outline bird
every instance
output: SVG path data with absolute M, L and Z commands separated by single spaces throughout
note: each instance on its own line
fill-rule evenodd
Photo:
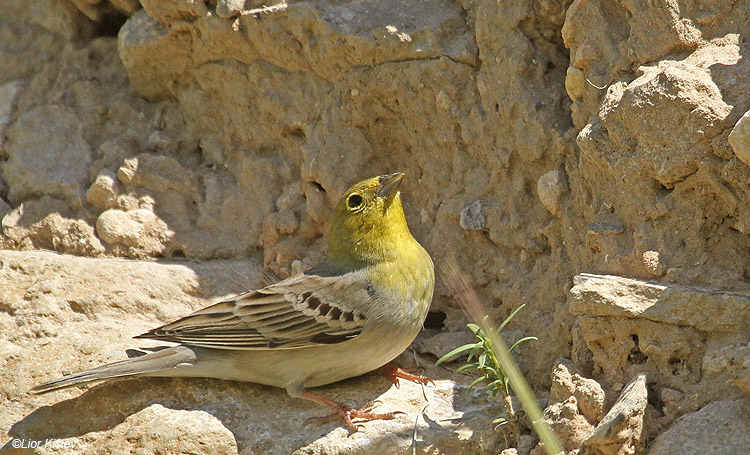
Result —
M 422 328 L 432 300 L 435 277 L 432 258 L 410 233 L 402 204 L 400 187 L 404 174 L 400 172 L 366 179 L 350 187 L 335 207 L 330 220 L 327 255 L 321 263 L 300 274 L 217 303 L 135 337 L 177 343 L 172 347 L 98 367 L 35 386 L 30 392 L 40 394 L 102 380 L 138 376 L 161 377 L 200 377 L 249 382 L 284 388 L 290 396 L 326 405 L 335 411 L 328 418 L 341 418 L 355 432 L 361 427 L 355 423 L 394 418 L 397 412 L 373 413 L 373 401 L 358 409 L 306 390 L 384 368 L 396 385 L 401 378 L 425 384 L 432 380 L 391 366 L 390 362 L 407 349 Z

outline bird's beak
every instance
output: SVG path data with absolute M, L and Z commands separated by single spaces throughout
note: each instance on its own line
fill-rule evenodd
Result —
M 379 197 L 384 198 L 395 194 L 398 190 L 400 186 L 402 180 L 405 174 L 400 172 L 395 174 L 385 175 L 379 176 L 379 191 L 378 193 Z

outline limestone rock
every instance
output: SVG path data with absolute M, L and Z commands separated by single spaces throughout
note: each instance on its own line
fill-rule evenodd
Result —
M 116 454 L 124 451 L 139 452 L 200 453 L 209 449 L 213 453 L 230 455 L 238 452 L 237 443 L 232 432 L 223 425 L 221 421 L 210 413 L 203 410 L 179 410 L 169 409 L 159 404 L 154 404 L 130 416 L 94 444 L 88 444 L 89 448 L 103 454 Z
M 88 166 L 91 161 L 91 148 L 82 135 L 82 126 L 74 112 L 55 105 L 39 107 L 23 114 L 6 132 L 5 149 L 10 159 L 2 165 L 4 176 L 10 187 L 9 200 L 16 202 L 35 196 L 45 195 L 66 200 L 72 207 L 80 207 L 82 203 L 84 185 L 88 178 Z
M 208 13 L 208 9 L 206 3 L 201 0 L 189 0 L 177 2 L 168 2 L 161 0 L 142 0 L 141 3 L 147 15 L 160 21 L 167 26 L 178 20 L 191 21 Z
M 566 451 L 571 451 L 581 447 L 582 443 L 595 427 L 580 413 L 576 397 L 570 397 L 564 401 L 551 404 L 544 409 L 544 419 L 550 426 L 559 439 Z
M 4 84 L 0 85 L 0 147 L 2 147 L 5 136 L 4 132 L 5 128 L 12 119 L 11 115 L 14 111 L 17 100 L 20 93 L 23 89 L 25 85 L 22 81 L 12 81 Z
M 738 397 L 746 382 L 745 354 L 743 346 L 747 343 L 748 311 L 750 298 L 745 294 L 643 281 L 620 277 L 583 274 L 575 278 L 570 300 L 571 311 L 579 317 L 581 337 L 593 356 L 593 361 L 605 384 L 613 388 L 640 373 L 648 374 L 651 387 L 658 392 L 663 402 L 661 406 L 660 425 L 665 425 L 687 412 L 692 412 L 712 401 L 729 397 Z
M 95 235 L 93 226 L 84 221 L 71 218 L 69 207 L 63 201 L 45 196 L 39 199 L 34 199 L 8 211 L 2 219 L 3 246 L 24 249 L 38 248 L 55 250 L 71 254 L 79 254 L 91 256 L 96 256 L 104 252 L 104 248 L 100 241 Z
M 745 342 L 722 347 L 718 349 L 707 352 L 703 360 L 703 367 L 705 371 L 713 375 L 719 375 L 715 380 L 728 380 L 750 397 L 750 342 Z
M 108 170 L 104 170 L 97 175 L 96 179 L 86 192 L 86 199 L 88 203 L 102 211 L 112 208 L 116 204 L 119 191 L 116 174 Z
M 688 326 L 711 332 L 740 331 L 750 324 L 750 296 L 739 293 L 715 291 L 711 290 L 665 283 L 649 282 L 621 277 L 589 274 L 580 274 L 575 277 L 574 286 L 571 290 L 571 309 L 574 314 L 604 317 L 638 317 L 667 324 Z
M 552 373 L 552 386 L 550 390 L 550 402 L 560 402 L 568 399 L 569 397 L 574 396 L 581 414 L 592 424 L 598 423 L 604 413 L 605 394 L 600 385 L 592 379 L 584 378 L 576 371 L 576 367 L 568 359 L 558 359 Z
M 464 230 L 471 231 L 480 231 L 487 228 L 487 221 L 482 213 L 482 209 L 484 204 L 481 200 L 475 200 L 461 211 L 460 216 L 460 225 Z
M 654 440 L 649 449 L 649 455 L 700 455 L 704 454 L 727 455 L 732 455 L 746 452 L 750 444 L 750 420 L 747 415 L 750 410 L 750 402 L 747 398 L 739 400 L 723 400 L 710 403 L 698 411 L 684 416 L 665 432 Z
M 593 455 L 626 455 L 640 452 L 642 448 L 642 439 L 645 412 L 648 401 L 645 375 L 641 374 L 631 380 L 624 388 L 616 402 L 591 433 L 584 439 L 584 444 Z
M 216 7 L 216 12 L 219 17 L 224 18 L 230 18 L 239 14 L 243 9 L 245 4 L 245 0 L 218 0 Z
M 119 259 L 91 259 L 47 253 L 1 251 L 4 312 L 0 312 L 0 366 L 5 380 L 0 383 L 0 426 L 10 430 L 0 436 L 4 451 L 12 448 L 12 439 L 38 440 L 57 439 L 74 444 L 68 453 L 114 453 L 119 451 L 253 453 L 402 454 L 410 449 L 416 424 L 416 446 L 440 455 L 466 451 L 479 454 L 495 454 L 504 447 L 502 435 L 492 429 L 491 420 L 500 413 L 501 404 L 487 400 L 487 391 L 480 388 L 466 394 L 469 378 L 444 379 L 445 371 L 430 365 L 424 373 L 436 379 L 436 386 L 423 388 L 404 380 L 398 389 L 379 372 L 316 389 L 317 393 L 356 406 L 378 398 L 381 402 L 376 409 L 405 411 L 394 420 L 365 423 L 364 430 L 352 434 L 338 422 L 322 423 L 306 421 L 330 413 L 326 407 L 289 397 L 284 390 L 254 384 L 194 378 L 186 379 L 143 378 L 110 382 L 38 396 L 28 395 L 31 385 L 71 372 L 124 358 L 124 350 L 131 348 L 149 349 L 164 343 L 129 338 L 230 295 L 259 286 L 261 263 L 222 260 L 214 263 L 127 261 Z M 410 352 L 398 360 L 404 366 L 412 365 Z M 245 284 L 229 278 L 235 274 L 247 274 Z
M 747 111 L 737 122 L 728 137 L 729 142 L 731 145 L 734 152 L 741 161 L 750 166 L 750 111 Z
M 146 209 L 136 209 L 125 212 L 117 209 L 111 209 L 104 212 L 97 218 L 96 227 L 96 234 L 109 245 L 118 245 L 127 248 L 127 254 L 136 257 L 163 253 L 165 245 L 173 234 L 166 224 L 152 212 Z
M 557 215 L 560 207 L 560 201 L 563 196 L 568 190 L 568 185 L 564 173 L 558 170 L 552 170 L 542 175 L 537 182 L 537 192 L 542 203 L 552 215 Z

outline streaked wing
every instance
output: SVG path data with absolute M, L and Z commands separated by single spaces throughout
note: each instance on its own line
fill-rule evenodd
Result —
M 367 309 L 371 299 L 366 285 L 355 272 L 338 276 L 298 275 L 269 286 L 205 308 L 174 322 L 150 331 L 137 337 L 171 341 L 193 346 L 222 349 L 290 349 L 314 345 L 338 343 L 353 338 L 361 332 Z

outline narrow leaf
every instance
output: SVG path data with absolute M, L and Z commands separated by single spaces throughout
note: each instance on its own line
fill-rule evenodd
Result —
M 456 369 L 454 373 L 458 373 L 469 370 L 478 368 L 478 363 L 474 362 L 475 363 L 469 363 L 462 366 Z
M 475 347 L 475 343 L 469 343 L 454 349 L 437 360 L 436 365 L 439 365 L 460 353 L 466 351 Z
M 486 377 L 479 377 L 472 382 L 467 389 L 467 393 L 476 385 L 482 382 L 485 378 Z
M 525 305 L 526 304 L 522 304 L 509 315 L 500 325 L 496 331 L 497 334 L 501 334 L 500 333 L 508 324 L 513 318 Z
M 513 352 L 513 351 L 517 346 L 526 341 L 536 341 L 539 339 L 536 337 L 532 336 L 528 336 L 523 338 L 522 338 L 515 342 L 508 350 L 509 352 Z

